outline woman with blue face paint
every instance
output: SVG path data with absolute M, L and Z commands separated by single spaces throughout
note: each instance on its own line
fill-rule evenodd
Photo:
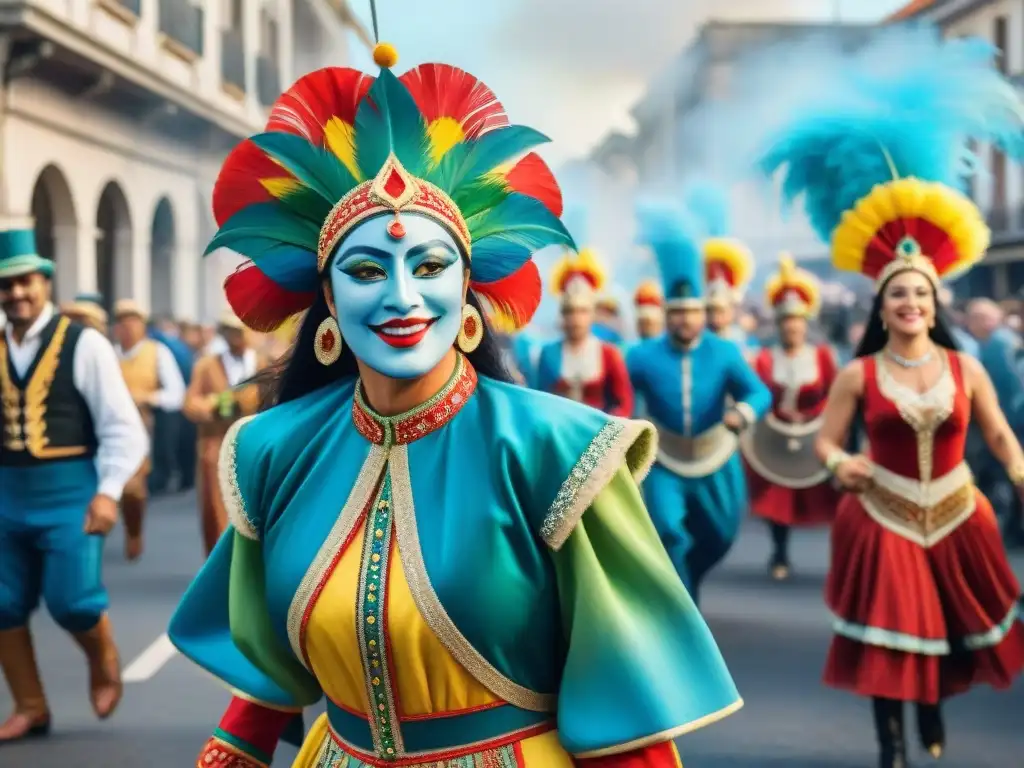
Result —
M 227 712 L 196 765 L 266 766 L 298 712 L 324 698 L 327 710 L 305 736 L 295 766 L 492 766 L 531 768 L 680 766 L 673 738 L 738 710 L 741 701 L 712 637 L 668 560 L 636 489 L 653 456 L 654 434 L 648 424 L 611 418 L 594 409 L 508 383 L 485 314 L 515 329 L 529 321 L 540 300 L 540 279 L 531 254 L 548 245 L 573 247 L 559 218 L 562 197 L 549 170 L 529 149 L 544 137 L 509 122 L 491 91 L 462 70 L 428 63 L 396 78 L 394 49 L 380 44 L 374 58 L 383 68 L 377 78 L 335 67 L 304 76 L 274 106 L 266 132 L 240 144 L 226 161 L 213 197 L 220 230 L 209 248 L 231 247 L 252 261 L 228 279 L 225 290 L 236 315 L 256 330 L 271 331 L 296 312 L 307 311 L 293 350 L 280 373 L 274 407 L 238 425 L 224 441 L 221 481 L 231 525 L 184 597 L 171 623 L 170 637 L 183 654 L 220 679 L 235 692 Z

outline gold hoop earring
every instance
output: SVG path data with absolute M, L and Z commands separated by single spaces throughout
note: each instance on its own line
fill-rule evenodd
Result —
M 324 366 L 329 366 L 335 363 L 340 357 L 343 344 L 339 326 L 333 316 L 329 316 L 320 323 L 317 329 L 314 345 L 314 352 L 317 360 Z
M 471 304 L 465 304 L 462 311 L 462 322 L 456 342 L 459 350 L 466 354 L 470 354 L 478 348 L 482 340 L 484 332 L 484 327 L 481 315 Z

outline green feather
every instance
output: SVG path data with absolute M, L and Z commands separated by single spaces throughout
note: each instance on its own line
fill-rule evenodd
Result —
M 574 246 L 573 239 L 559 218 L 538 200 L 518 193 L 510 193 L 503 201 L 493 208 L 481 212 L 467 219 L 467 224 L 473 242 L 487 238 L 500 239 L 535 250 L 552 245 Z
M 232 215 L 220 228 L 208 246 L 204 255 L 220 248 L 232 248 L 232 244 L 253 238 L 268 238 L 277 243 L 285 243 L 316 252 L 320 233 L 320 225 L 305 218 L 297 218 L 274 203 L 267 202 L 249 206 Z
M 456 190 L 452 196 L 452 200 L 458 207 L 465 219 L 498 206 L 512 191 L 503 179 L 485 176 Z
M 356 155 L 357 163 L 365 178 L 374 178 L 392 152 L 406 169 L 412 176 L 423 177 L 429 156 L 429 141 L 425 121 L 409 91 L 389 69 L 383 69 L 358 108 L 354 122 Z
M 486 132 L 474 141 L 460 143 L 451 148 L 428 174 L 427 179 L 443 190 L 450 194 L 465 184 L 473 182 L 502 165 L 536 147 L 549 141 L 547 137 L 534 129 L 523 126 L 507 126 Z
M 302 137 L 290 134 L 274 132 L 268 132 L 254 136 L 250 140 L 270 157 L 278 162 L 308 188 L 333 205 L 356 186 L 356 180 L 340 160 L 331 152 L 324 148 L 315 146 Z

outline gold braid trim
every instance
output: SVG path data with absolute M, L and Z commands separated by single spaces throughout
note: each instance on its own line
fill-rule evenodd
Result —
M 245 501 L 238 484 L 237 473 L 237 442 L 240 429 L 256 416 L 249 416 L 240 419 L 230 426 L 221 445 L 218 462 L 218 481 L 222 498 L 229 521 L 236 531 L 246 538 L 255 541 L 259 541 L 259 532 L 253 520 L 246 510 Z

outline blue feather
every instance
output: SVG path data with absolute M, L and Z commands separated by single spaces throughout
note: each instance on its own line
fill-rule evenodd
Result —
M 512 192 L 495 207 L 467 219 L 467 225 L 474 242 L 488 238 L 498 238 L 535 250 L 552 245 L 560 245 L 575 249 L 575 242 L 560 219 L 556 216 L 542 203 L 534 198 Z
M 306 219 L 298 218 L 274 203 L 261 203 L 246 207 L 235 214 L 222 225 L 207 247 L 204 256 L 220 248 L 228 248 L 244 254 L 254 261 L 262 257 L 259 242 L 288 244 L 316 252 L 320 233 L 320 226 Z M 254 255 L 243 248 L 256 251 Z
M 474 282 L 490 283 L 505 278 L 517 271 L 531 258 L 532 252 L 531 248 L 504 238 L 492 236 L 474 242 L 471 265 L 471 277 Z
M 374 178 L 392 152 L 408 172 L 417 177 L 423 177 L 430 156 L 428 135 L 425 121 L 408 90 L 389 69 L 383 69 L 358 108 L 355 119 L 355 141 L 357 162 L 365 178 Z
M 680 275 L 687 276 L 699 284 L 702 265 L 702 257 L 699 243 L 701 226 L 695 221 L 676 203 L 665 200 L 643 199 L 638 202 L 636 209 L 638 231 L 637 238 L 639 242 L 650 247 L 656 257 L 665 287 L 671 287 Z
M 357 185 L 357 181 L 339 159 L 328 149 L 311 144 L 300 136 L 277 132 L 267 132 L 251 137 L 250 141 L 262 150 L 272 159 L 278 162 L 302 183 L 332 205 L 343 197 Z
M 427 179 L 450 194 L 464 184 L 471 183 L 505 163 L 524 154 L 539 145 L 550 141 L 545 135 L 531 128 L 523 126 L 507 126 L 488 131 L 474 141 L 461 142 L 450 149 L 441 159 L 438 165 L 428 173 Z
M 316 291 L 321 283 L 317 270 L 317 253 L 284 244 L 278 244 L 263 253 L 263 258 L 254 262 L 259 270 L 281 287 L 287 290 L 301 293 Z
M 1024 103 L 1014 87 L 993 67 L 993 47 L 981 40 L 944 40 L 932 29 L 896 30 L 884 35 L 856 57 L 846 60 L 821 92 L 801 91 L 806 103 L 798 107 L 789 123 L 766 143 L 760 154 L 759 169 L 768 176 L 781 175 L 783 204 L 788 207 L 801 195 L 810 221 L 821 238 L 828 241 L 844 212 L 850 209 L 875 186 L 902 177 L 914 177 L 962 190 L 979 165 L 966 141 L 993 142 L 1014 158 L 1024 157 Z
M 690 183 L 685 187 L 683 195 L 685 207 L 694 221 L 699 222 L 703 229 L 703 234 L 707 237 L 726 237 L 730 231 L 729 202 L 727 190 L 720 186 L 709 181 L 696 181 Z

